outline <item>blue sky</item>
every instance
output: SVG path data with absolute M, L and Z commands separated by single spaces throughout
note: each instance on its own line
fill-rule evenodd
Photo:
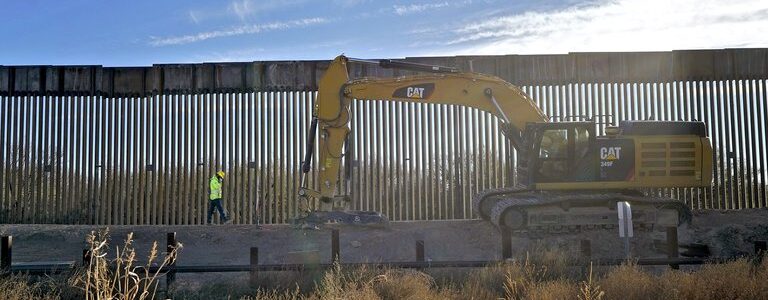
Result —
M 675 1 L 647 0 L 582 1 L 574 0 L 516 1 L 486 0 L 464 0 L 452 1 L 430 0 L 379 1 L 369 0 L 283 0 L 175 1 L 17 0 L 1 0 L 0 7 L 3 16 L 0 20 L 0 65 L 58 64 L 98 64 L 108 66 L 150 65 L 154 63 L 183 63 L 219 61 L 329 59 L 341 53 L 356 57 L 367 58 L 442 55 L 559 53 L 594 51 L 655 51 L 744 47 L 768 47 L 768 0 L 679 0 Z

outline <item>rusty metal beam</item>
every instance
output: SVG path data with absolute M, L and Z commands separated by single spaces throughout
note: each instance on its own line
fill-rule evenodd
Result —
M 218 93 L 256 91 L 307 91 L 316 89 L 318 80 L 327 65 L 328 61 L 263 61 L 255 62 L 184 64 L 160 64 L 147 67 L 57 66 L 0 66 L 0 95 L 103 95 L 111 97 L 134 97 L 152 94 L 191 94 L 211 92 Z M 489 56 L 423 57 L 408 57 L 402 61 L 428 63 L 468 69 L 471 63 L 474 71 L 497 75 L 518 85 L 532 85 L 561 84 L 565 82 L 634 82 L 720 79 L 724 78 L 741 79 L 765 78 L 768 74 L 768 48 L 748 49 L 684 50 L 664 52 L 573 53 L 558 55 L 511 55 Z M 383 70 L 376 66 L 352 67 L 350 73 L 359 75 L 386 76 L 398 73 L 398 70 Z

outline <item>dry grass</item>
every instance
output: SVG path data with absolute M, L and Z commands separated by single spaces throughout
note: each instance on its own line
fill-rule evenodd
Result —
M 659 277 L 659 290 L 663 292 L 660 296 L 672 297 L 680 299 L 768 299 L 768 259 L 764 259 L 762 263 L 757 265 L 746 259 L 740 259 L 729 263 L 718 265 L 707 265 L 697 272 L 669 272 Z
M 590 264 L 589 272 L 586 279 L 579 283 L 579 288 L 578 299 L 583 300 L 599 300 L 604 298 L 605 293 L 598 284 L 594 281 L 592 265 Z
M 34 282 L 29 276 L 23 275 L 14 275 L 0 274 L 3 278 L 0 281 L 0 299 L 13 300 L 42 299 L 59 299 L 61 298 L 59 293 L 40 282 Z
M 578 294 L 578 287 L 572 282 L 562 279 L 538 283 L 529 289 L 526 296 L 529 299 L 554 300 L 567 299 L 571 299 Z
M 154 299 L 157 293 L 159 270 L 150 273 L 150 267 L 156 265 L 162 268 L 175 260 L 179 249 L 177 248 L 160 260 L 158 255 L 157 242 L 154 242 L 147 257 L 146 265 L 137 266 L 137 253 L 133 246 L 133 234 L 128 234 L 122 246 L 115 247 L 114 258 L 109 259 L 109 237 L 108 230 L 97 233 L 92 231 L 87 240 L 91 255 L 90 261 L 78 275 L 72 277 L 72 285 L 80 289 L 82 293 L 83 299 Z
M 635 265 L 624 265 L 615 267 L 600 280 L 600 285 L 604 290 L 607 299 L 768 299 L 768 258 L 758 265 L 747 259 L 739 259 L 723 264 L 715 264 L 705 265 L 695 272 L 673 271 L 668 271 L 658 276 L 654 276 Z
M 446 271 L 420 271 L 416 270 L 363 268 L 345 269 L 338 265 L 313 278 L 294 282 L 292 286 L 283 283 L 273 288 L 253 288 L 246 285 L 209 285 L 201 291 L 180 291 L 174 294 L 176 299 L 348 299 L 584 299 L 768 299 L 768 258 L 758 265 L 744 258 L 727 263 L 706 265 L 695 271 L 666 271 L 658 274 L 652 273 L 634 264 L 628 264 L 610 268 L 602 274 L 598 274 L 590 268 L 577 274 L 566 267 L 565 261 L 547 254 L 472 270 L 451 270 L 452 275 L 447 276 Z M 131 246 L 131 236 L 115 253 L 115 258 L 107 262 L 103 244 L 105 236 L 95 236 L 91 241 L 95 256 L 91 266 L 87 271 L 54 282 L 50 280 L 40 281 L 28 276 L 6 276 L 0 279 L 0 294 L 2 299 L 151 299 L 157 296 L 157 274 L 135 272 L 135 253 Z M 60 286 L 72 284 L 80 288 L 79 298 L 61 292 Z M 157 259 L 157 250 L 150 253 L 150 261 Z M 107 263 L 119 267 L 106 268 Z M 448 280 L 435 280 L 440 276 Z
M 600 286 L 605 293 L 606 298 L 611 299 L 654 299 L 657 295 L 656 288 L 658 284 L 658 278 L 644 271 L 635 264 L 625 264 L 614 268 L 607 273 L 600 281 Z M 630 282 L 633 284 L 628 284 Z

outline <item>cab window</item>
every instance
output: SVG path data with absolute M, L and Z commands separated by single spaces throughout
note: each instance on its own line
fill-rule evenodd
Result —
M 561 129 L 559 130 L 548 130 L 544 131 L 542 138 L 540 147 L 539 156 L 542 159 L 567 159 L 567 129 Z
M 575 137 L 575 149 L 576 153 L 575 156 L 577 160 L 585 158 L 588 153 L 590 144 L 590 133 L 588 129 L 580 127 L 574 127 Z
M 589 181 L 594 179 L 596 173 L 595 169 L 594 151 L 592 151 L 594 136 L 589 124 L 574 124 L 567 127 L 563 126 L 552 128 L 542 130 L 539 142 L 538 155 L 538 164 L 536 170 L 536 181 L 544 183 L 549 182 L 568 182 Z
M 560 181 L 561 177 L 567 174 L 568 152 L 568 133 L 567 129 L 553 129 L 543 131 L 539 152 L 540 165 L 538 175 L 540 181 L 545 182 Z

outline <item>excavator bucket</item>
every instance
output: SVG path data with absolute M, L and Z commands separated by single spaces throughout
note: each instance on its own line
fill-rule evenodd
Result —
M 389 221 L 386 215 L 378 212 L 364 211 L 312 211 L 302 217 L 296 218 L 293 223 L 296 226 L 303 228 L 318 228 L 328 224 L 349 225 L 361 225 L 377 227 L 386 227 L 389 225 Z

